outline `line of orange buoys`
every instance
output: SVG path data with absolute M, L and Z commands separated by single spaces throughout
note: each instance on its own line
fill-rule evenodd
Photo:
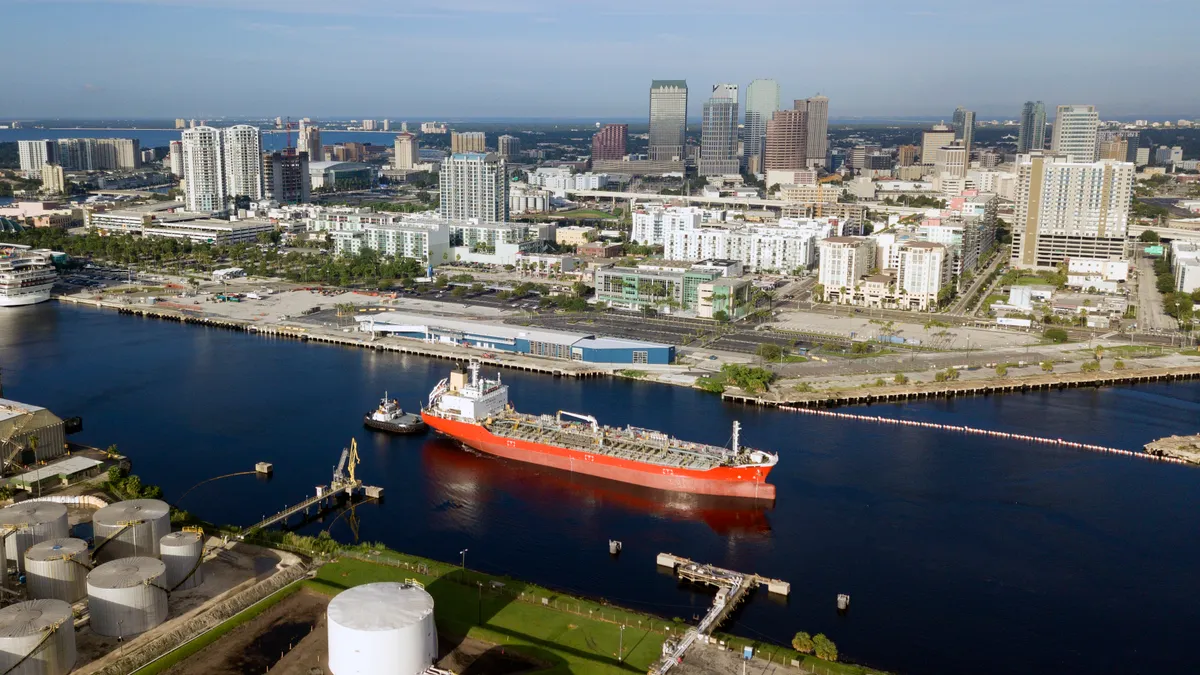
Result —
M 1097 445 L 1029 435 L 988 430 L 958 425 L 935 423 L 839 412 L 825 410 L 787 406 L 779 406 L 780 409 L 800 413 L 878 423 L 959 432 L 968 434 L 1051 445 L 1113 454 L 1179 464 L 1190 464 L 1178 458 L 1163 457 L 1142 452 L 1137 452 Z

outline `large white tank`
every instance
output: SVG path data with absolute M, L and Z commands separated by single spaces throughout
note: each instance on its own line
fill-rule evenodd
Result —
M 97 562 L 105 562 L 125 558 L 141 556 L 158 557 L 160 539 L 170 532 L 169 506 L 161 500 L 139 499 L 114 503 L 98 510 L 93 517 L 93 525 Z
M 68 536 L 67 508 L 63 504 L 52 502 L 25 502 L 0 509 L 0 532 L 4 537 L 6 559 L 15 561 L 18 570 L 24 571 L 23 553 L 32 545 L 50 539 L 63 538 Z
M 93 569 L 87 576 L 88 603 L 92 630 L 101 635 L 120 638 L 144 632 L 165 621 L 168 610 L 164 563 L 158 559 L 146 557 L 133 557 L 105 563 Z
M 12 675 L 64 675 L 73 669 L 76 659 L 76 638 L 71 607 L 65 602 L 58 600 L 34 600 L 11 605 L 0 610 L 0 672 Z
M 422 587 L 392 582 L 384 582 L 358 586 L 339 593 L 327 607 L 329 658 L 329 668 L 333 675 L 417 675 L 435 663 L 437 655 L 437 639 L 434 621 L 434 600 Z
M 86 579 L 91 568 L 87 543 L 83 540 L 74 538 L 49 539 L 32 546 L 25 552 L 26 583 L 30 594 L 34 599 L 56 599 L 72 604 L 86 597 L 87 593 Z
M 194 588 L 203 582 L 200 564 L 203 553 L 203 537 L 195 532 L 178 531 L 170 533 L 162 538 L 160 542 L 161 559 L 166 568 L 166 586 L 170 591 Z

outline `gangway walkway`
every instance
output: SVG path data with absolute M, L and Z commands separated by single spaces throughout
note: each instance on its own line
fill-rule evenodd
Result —
M 239 535 L 239 539 L 243 539 L 250 534 L 256 531 L 267 528 L 296 514 L 305 511 L 313 506 L 336 498 L 338 494 L 343 492 L 351 497 L 355 489 L 361 487 L 361 481 L 357 481 L 352 484 L 341 485 L 337 490 L 327 486 L 318 487 L 316 495 L 266 518 L 249 527 Z

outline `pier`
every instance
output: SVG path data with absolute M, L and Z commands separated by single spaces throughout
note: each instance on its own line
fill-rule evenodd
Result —
M 687 558 L 667 553 L 659 553 L 656 561 L 659 566 L 673 570 L 677 577 L 689 582 L 711 586 L 717 589 L 712 606 L 696 627 L 691 628 L 678 640 L 664 643 L 663 656 L 652 672 L 663 675 L 680 662 L 687 649 L 700 640 L 706 640 L 746 598 L 753 588 L 766 586 L 769 592 L 786 596 L 790 594 L 790 583 L 782 580 L 764 577 L 756 574 L 747 574 L 718 567 L 714 565 L 697 563 Z

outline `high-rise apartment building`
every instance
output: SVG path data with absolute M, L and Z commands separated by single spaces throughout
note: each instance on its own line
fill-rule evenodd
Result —
M 1140 145 L 1140 133 L 1136 130 L 1118 129 L 1120 130 L 1102 130 L 1098 132 L 1098 145 L 1099 159 L 1113 159 L 1118 161 L 1137 162 L 1137 151 Z M 1119 156 L 1115 155 L 1122 146 L 1125 150 L 1125 156 Z M 1112 156 L 1106 156 L 1105 151 Z
M 767 124 L 763 170 L 795 170 L 809 167 L 809 155 L 807 151 L 808 133 L 808 118 L 807 107 L 803 101 L 796 101 L 794 109 L 776 111 Z
M 875 241 L 865 237 L 847 237 L 829 237 L 819 241 L 819 261 L 818 282 L 821 286 L 825 301 L 836 303 L 850 303 L 854 301 L 854 290 L 863 276 L 867 275 L 875 264 Z
M 311 202 L 311 177 L 309 169 L 309 159 L 306 152 L 294 152 L 290 151 L 263 153 L 263 177 L 265 197 L 283 204 L 299 204 Z
M 298 152 L 303 152 L 308 154 L 311 162 L 324 161 L 324 150 L 321 139 L 320 129 L 315 126 L 309 126 L 302 122 L 299 130 L 297 148 Z
M 509 201 L 506 162 L 494 153 L 454 153 L 442 163 L 440 173 L 440 201 L 439 212 L 443 217 L 451 219 L 465 219 L 477 218 L 483 221 L 496 222 L 507 222 Z
M 259 128 L 248 125 L 236 125 L 224 129 L 223 150 L 222 162 L 224 167 L 226 194 L 230 197 L 247 197 L 253 201 L 261 200 L 263 196 L 261 133 Z
M 520 151 L 520 139 L 515 136 L 505 134 L 499 137 L 497 143 L 497 148 L 499 156 L 506 160 L 510 160 L 519 155 Z
M 806 140 L 806 150 L 808 157 L 808 165 L 812 168 L 822 168 L 827 166 L 828 142 L 828 111 L 829 99 L 821 95 L 803 99 L 805 110 L 807 114 L 808 136 Z M 797 101 L 794 107 L 800 109 L 800 101 Z
M 486 153 L 486 137 L 484 132 L 451 132 L 451 153 Z
M 1126 161 L 1128 153 L 1128 141 L 1124 138 L 1115 137 L 1103 139 L 1098 141 L 1098 160 Z
M 686 80 L 653 80 L 650 90 L 648 158 L 653 161 L 683 161 L 685 157 L 684 153 L 688 92 Z
M 401 170 L 412 170 L 419 162 L 419 146 L 417 138 L 414 134 L 407 132 L 402 132 L 396 136 L 394 143 L 395 156 L 394 167 Z
M 1023 268 L 1050 268 L 1069 258 L 1120 259 L 1124 257 L 1136 168 L 1131 163 L 1110 161 L 1088 162 L 1074 161 L 1065 156 L 1036 154 L 1020 156 L 1012 245 L 1012 265 Z
M 56 142 L 51 140 L 20 140 L 18 144 L 19 167 L 27 178 L 40 178 L 41 169 L 44 164 L 58 162 L 58 147 Z
M 182 178 L 184 174 L 184 167 L 183 148 L 182 141 L 171 141 L 169 145 L 169 156 L 168 156 L 170 168 L 172 175 L 178 178 Z
M 910 241 L 899 245 L 898 250 L 899 263 L 897 272 L 896 285 L 904 309 L 928 311 L 937 307 L 942 288 L 948 286 L 952 277 L 952 264 L 953 256 L 944 244 L 925 241 Z
M 181 118 L 175 118 L 175 129 L 182 129 L 186 128 L 187 124 L 185 119 Z
M 940 148 L 951 145 L 955 139 L 955 133 L 952 128 L 944 124 L 938 124 L 923 132 L 922 139 L 921 161 L 923 165 L 935 165 L 937 158 L 937 153 Z
M 968 156 L 972 147 L 975 122 L 975 113 L 960 106 L 953 113 L 952 124 L 955 134 L 955 140 L 961 141 L 967 152 Z
M 219 130 L 205 125 L 186 129 L 182 134 L 182 143 L 184 162 L 184 177 L 186 210 L 196 212 L 224 212 L 226 207 L 225 175 L 222 162 L 223 133 Z
M 699 175 L 704 176 L 739 174 L 740 168 L 737 154 L 738 142 L 738 86 L 734 84 L 717 84 L 712 87 L 712 95 L 703 105 L 701 144 L 701 151 L 698 168 Z
M 1059 105 L 1054 122 L 1051 148 L 1055 154 L 1071 156 L 1076 162 L 1090 163 L 1096 161 L 1099 115 L 1094 105 Z
M 916 163 L 916 159 L 920 148 L 915 145 L 903 145 L 898 148 L 897 159 L 897 164 L 902 167 L 912 166 Z
M 1028 101 L 1023 106 L 1019 122 L 1018 153 L 1024 154 L 1033 151 L 1042 151 L 1045 147 L 1045 138 L 1046 116 L 1045 107 L 1043 101 Z
M 626 154 L 626 143 L 628 132 L 628 124 L 607 124 L 593 136 L 591 158 L 593 162 L 606 160 L 613 161 L 622 160 Z
M 365 131 L 372 131 L 376 130 L 377 124 L 375 120 L 371 119 L 363 119 L 362 122 L 362 129 Z
M 747 86 L 743 129 L 744 149 L 743 154 L 747 170 L 751 173 L 760 173 L 764 171 L 763 165 L 767 123 L 779 109 L 780 101 L 779 85 L 774 79 L 756 79 Z
M 62 167 L 56 164 L 51 163 L 47 163 L 42 165 L 40 173 L 42 184 L 42 192 L 52 195 L 64 193 L 66 186 L 66 181 L 64 172 Z

